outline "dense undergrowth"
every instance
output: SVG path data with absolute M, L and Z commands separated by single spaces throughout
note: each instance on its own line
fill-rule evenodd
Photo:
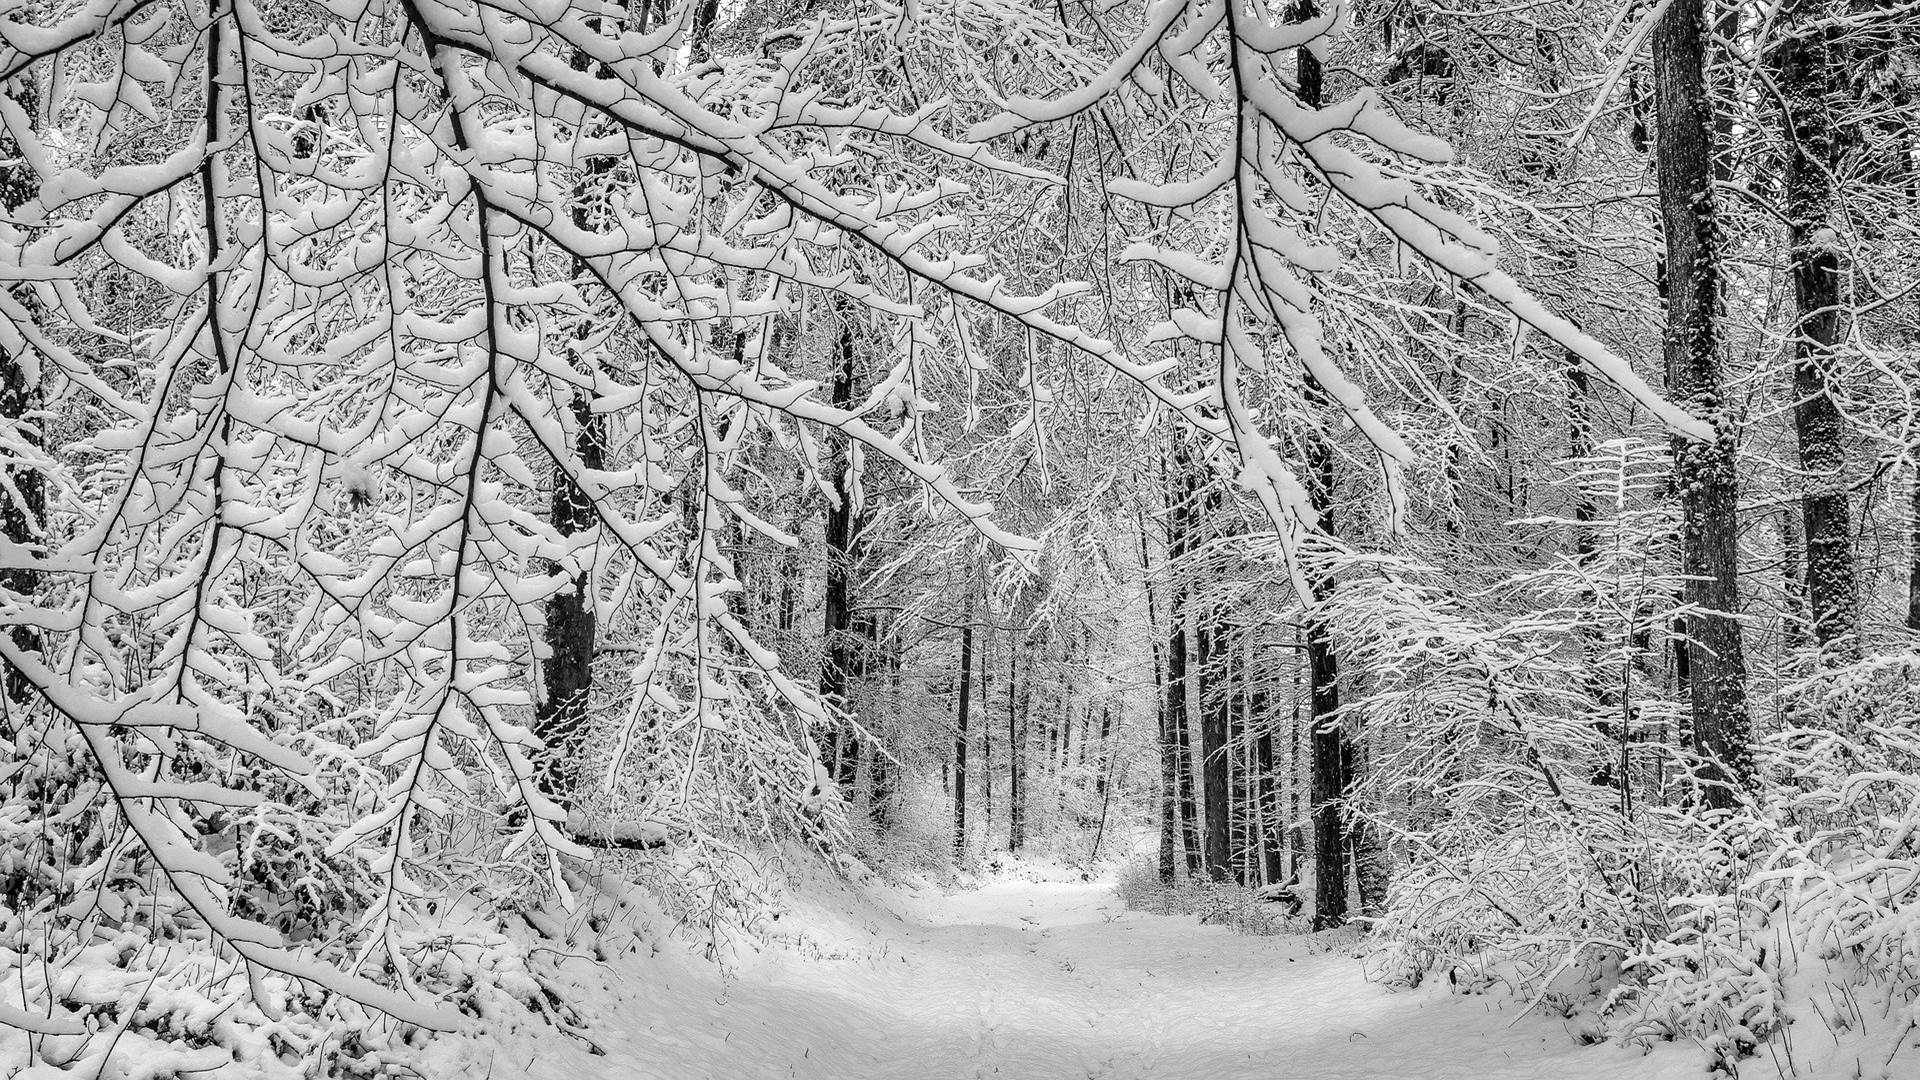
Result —
M 1508 785 L 1500 793 L 1510 812 L 1421 822 L 1376 806 L 1379 820 L 1398 823 L 1397 842 L 1422 853 L 1407 860 L 1376 927 L 1373 967 L 1384 981 L 1408 985 L 1442 973 L 1456 988 L 1509 992 L 1530 1006 L 1568 1017 L 1581 1039 L 1696 1040 L 1719 1075 L 1771 1068 L 1786 1076 L 1900 1076 L 1920 1058 L 1920 693 L 1913 681 L 1920 659 L 1905 655 L 1871 658 L 1789 688 L 1781 697 L 1781 726 L 1757 748 L 1758 789 L 1733 812 L 1702 812 L 1683 802 L 1612 813 L 1567 814 L 1544 783 Z M 1569 797 L 1619 798 L 1608 786 L 1568 782 Z
M 1117 874 L 1117 891 L 1126 909 L 1157 915 L 1191 916 L 1204 925 L 1224 925 L 1242 933 L 1260 936 L 1305 933 L 1309 928 L 1308 922 L 1285 905 L 1263 899 L 1258 890 L 1231 882 L 1218 882 L 1202 877 L 1180 877 L 1171 883 L 1161 881 L 1152 854 L 1123 863 Z
M 1757 747 L 1758 789 L 1733 812 L 1704 812 L 1685 798 L 1620 811 L 1620 789 L 1572 769 L 1568 748 L 1536 733 L 1543 760 L 1528 775 L 1504 760 L 1455 747 L 1453 782 L 1434 786 L 1429 803 L 1374 801 L 1369 813 L 1397 851 L 1394 885 L 1360 950 L 1370 977 L 1392 988 L 1443 980 L 1454 993 L 1506 995 L 1527 1010 L 1562 1019 L 1579 1042 L 1697 1043 L 1712 1075 L 1895 1078 L 1920 1068 L 1920 676 L 1920 655 L 1872 657 L 1788 687 L 1778 702 L 1779 727 Z M 1128 909 L 1186 917 L 1256 935 L 1306 933 L 1310 924 L 1244 886 L 1185 878 L 1164 884 L 1151 856 L 1122 866 L 1117 890 Z M 1663 751 L 1652 742 L 1634 747 L 1637 780 L 1648 781 L 1641 758 Z M 1542 778 L 1557 765 L 1568 773 L 1557 792 Z M 1668 746 L 1670 776 L 1685 762 Z M 1488 732 L 1492 745 L 1511 748 L 1508 738 Z M 1402 725 L 1397 737 L 1418 737 L 1420 729 Z
M 95 918 L 87 942 L 53 940 L 9 909 L 1 926 L 9 943 L 46 939 L 29 954 L 9 946 L 0 958 L 19 978 L 4 1001 L 26 1002 L 31 1012 L 0 1028 L 0 1075 L 28 1080 L 80 1077 L 126 1080 L 350 1078 L 450 1078 L 476 1075 L 506 1048 L 564 1040 L 598 1057 L 611 1033 L 601 1007 L 618 997 L 607 984 L 625 958 L 645 963 L 669 950 L 726 970 L 743 957 L 775 944 L 804 952 L 813 946 L 805 928 L 788 918 L 796 890 L 819 892 L 859 864 L 836 865 L 810 846 L 742 843 L 719 864 L 695 846 L 638 854 L 614 853 L 567 871 L 574 902 L 569 911 L 549 893 L 491 894 L 481 879 L 456 899 L 424 903 L 396 932 L 408 993 L 439 1006 L 449 1020 L 436 1029 L 400 1020 L 277 972 L 250 973 L 193 926 L 136 912 L 121 920 Z M 319 942 L 313 954 L 346 963 L 349 958 Z

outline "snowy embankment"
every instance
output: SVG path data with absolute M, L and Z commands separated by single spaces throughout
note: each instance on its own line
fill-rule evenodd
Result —
M 1393 994 L 1367 981 L 1351 956 L 1316 952 L 1306 937 L 1247 937 L 1186 919 L 1124 912 L 1110 882 L 1028 870 L 963 892 L 879 890 L 796 903 L 779 922 L 785 940 L 739 962 L 731 979 L 701 958 L 674 950 L 623 957 L 595 968 L 580 1004 L 602 1056 L 579 1041 L 531 1028 L 497 1043 L 466 1043 L 467 1074 L 559 1080 L 744 1080 L 799 1077 L 826 1080 L 1003 1077 L 1019 1080 L 1177 1080 L 1402 1078 L 1500 1080 L 1698 1077 L 1703 1059 L 1694 1047 L 1662 1044 L 1651 1055 L 1616 1045 L 1578 1047 L 1562 1024 L 1536 1015 L 1515 1019 L 1519 1004 L 1500 996 L 1451 996 L 1444 985 Z

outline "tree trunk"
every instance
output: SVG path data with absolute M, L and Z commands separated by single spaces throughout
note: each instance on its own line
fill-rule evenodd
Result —
M 1140 561 L 1148 608 L 1147 625 L 1153 653 L 1153 670 L 1156 694 L 1155 703 L 1157 741 L 1160 753 L 1159 826 L 1158 873 L 1163 885 L 1174 882 L 1177 856 L 1179 822 L 1177 766 L 1177 748 L 1170 721 L 1172 680 L 1168 667 L 1170 632 L 1165 644 L 1161 638 L 1146 546 L 1146 523 L 1143 517 L 1139 524 Z M 1171 560 L 1162 566 L 1171 581 Z M 1920 568 L 1920 547 L 1916 547 L 1916 566 Z M 1920 582 L 1920 569 L 1916 569 L 1916 582 Z
M 1348 909 L 1343 819 L 1344 795 L 1349 782 L 1349 747 L 1337 713 L 1339 706 L 1337 659 L 1328 636 L 1329 629 L 1317 616 L 1307 619 L 1307 643 L 1311 729 L 1309 737 L 1315 898 L 1314 927 L 1323 930 L 1343 923 Z
M 1301 824 L 1309 819 L 1302 806 L 1303 787 L 1310 787 L 1310 776 L 1305 786 L 1300 781 L 1300 763 L 1302 759 L 1304 729 L 1297 705 L 1292 719 L 1289 779 L 1290 796 L 1287 826 L 1288 848 L 1287 873 L 1289 879 L 1296 879 L 1301 872 L 1301 862 L 1308 849 L 1307 831 Z
M 1286 879 L 1284 832 L 1273 734 L 1265 719 L 1265 697 L 1263 693 L 1255 697 L 1249 710 L 1250 722 L 1262 724 L 1255 746 L 1256 796 L 1259 806 L 1261 878 L 1262 884 L 1276 884 Z
M 850 624 L 850 591 L 862 523 L 854 507 L 854 481 L 847 437 L 830 435 L 827 467 L 835 496 L 828 508 L 825 525 L 826 565 L 823 623 L 825 654 L 820 679 L 820 696 L 840 709 L 851 710 L 849 676 L 853 666 L 855 641 Z M 855 352 L 854 328 L 850 312 L 841 311 L 842 325 L 835 341 L 830 405 L 847 410 L 854 406 Z M 821 745 L 826 767 L 844 793 L 852 788 L 857 760 L 850 730 L 837 725 L 827 731 Z
M 1075 642 L 1070 636 L 1065 643 L 1062 677 L 1057 683 L 1061 699 L 1060 706 L 1056 713 L 1055 729 L 1058 734 L 1058 741 L 1054 748 L 1058 755 L 1049 766 L 1056 775 L 1065 771 L 1072 761 L 1073 731 L 1075 725 L 1077 710 L 1081 707 L 1077 699 L 1075 680 Z
M 711 37 L 719 15 L 719 0 L 697 0 L 694 9 L 689 41 L 689 61 L 696 66 L 706 62 L 711 58 Z
M 994 726 L 991 720 L 991 706 L 990 647 L 994 639 L 991 633 L 986 632 L 979 643 L 979 708 L 982 718 L 980 728 L 981 756 L 980 769 L 982 792 L 982 808 L 981 819 L 983 832 L 992 832 L 994 780 L 992 752 Z
M 895 796 L 893 766 L 887 757 L 883 747 L 874 747 L 869 768 L 870 788 L 868 811 L 873 824 L 883 831 L 891 828 L 893 823 L 893 803 Z M 901 645 L 896 628 L 889 629 L 883 661 L 887 669 L 891 707 L 890 716 L 898 717 L 903 707 L 901 672 Z
M 1235 881 L 1243 885 L 1259 877 L 1254 862 L 1259 852 L 1257 811 L 1250 782 L 1250 743 L 1246 733 L 1249 670 L 1246 660 L 1247 631 L 1243 628 L 1239 631 L 1231 653 L 1233 664 L 1231 679 L 1232 693 L 1228 709 L 1226 739 L 1228 750 L 1230 801 L 1230 846 Z
M 1910 537 L 1908 603 L 1906 625 L 1909 630 L 1920 631 L 1920 465 L 1916 465 L 1910 498 Z
M 1095 762 L 1097 770 L 1096 789 L 1099 810 L 1094 841 L 1089 856 L 1089 863 L 1097 863 L 1102 840 L 1107 826 L 1113 788 L 1113 778 L 1112 773 L 1117 757 L 1110 743 L 1115 708 L 1110 704 L 1103 710 L 1099 739 L 1099 747 Z
M 1228 655 L 1224 629 L 1213 610 L 1205 614 L 1199 633 L 1199 651 L 1201 659 L 1201 769 L 1204 830 L 1203 848 L 1206 873 L 1214 882 L 1226 881 L 1232 873 L 1230 780 L 1228 740 L 1231 680 L 1227 673 Z
M 1316 930 L 1336 926 L 1345 920 L 1348 909 L 1346 881 L 1344 799 L 1352 780 L 1350 746 L 1339 719 L 1338 666 L 1328 628 L 1316 607 L 1330 583 L 1317 575 L 1308 582 L 1315 595 L 1301 598 L 1307 611 L 1306 634 L 1312 725 L 1310 738 Z M 1318 530 L 1329 536 L 1335 535 L 1334 498 L 1336 484 L 1334 451 L 1322 434 L 1310 431 L 1305 437 L 1310 502 L 1319 517 Z M 1323 106 L 1324 88 L 1322 64 L 1309 48 L 1301 47 L 1295 53 L 1299 98 L 1306 107 L 1317 108 Z M 1297 5 L 1304 15 L 1315 14 L 1317 5 L 1308 0 Z M 1321 400 L 1325 396 L 1315 386 L 1310 386 L 1310 399 Z
M 973 605 L 970 599 L 960 641 L 958 702 L 953 760 L 954 826 L 953 848 L 956 858 L 964 855 L 966 844 L 966 825 L 969 716 L 971 708 L 974 627 L 973 622 Z
M 536 708 L 535 731 L 545 745 L 543 788 L 552 796 L 563 801 L 571 797 L 577 778 L 582 743 L 588 722 L 593 685 L 592 663 L 597 636 L 597 621 L 589 572 L 575 573 L 568 589 L 547 600 L 545 636 L 550 653 L 543 670 L 544 695 Z M 591 500 L 563 471 L 555 469 L 550 512 L 555 531 L 565 537 L 593 528 L 596 519 Z M 579 394 L 573 401 L 573 415 L 576 425 L 575 452 L 585 469 L 604 469 L 604 418 L 592 414 L 589 398 Z
M 534 731 L 544 745 L 538 776 L 540 787 L 564 805 L 569 802 L 578 779 L 583 742 L 590 716 L 593 684 L 592 662 L 597 639 L 597 622 L 591 574 L 583 571 L 572 576 L 567 588 L 546 600 L 544 636 L 549 655 L 541 666 L 541 695 L 535 706 Z M 596 527 L 596 513 L 591 499 L 566 471 L 556 466 L 551 475 L 550 522 L 560 537 L 569 537 Z M 575 391 L 570 409 L 574 427 L 574 452 L 583 468 L 596 471 L 605 467 L 606 421 L 593 411 L 590 393 Z M 605 158 L 588 159 L 569 201 L 571 222 L 580 229 L 599 228 L 597 219 L 611 162 Z M 596 66 L 583 54 L 575 54 L 572 65 L 579 71 Z M 590 269 L 577 259 L 574 266 L 575 278 L 586 279 Z M 600 360 L 591 357 L 586 362 L 597 368 Z
M 1110 704 L 1103 709 L 1098 739 L 1098 749 L 1095 756 L 1096 780 L 1096 795 L 1104 807 L 1108 796 L 1110 781 L 1110 765 L 1114 755 L 1110 743 L 1114 718 L 1114 707 Z
M 1734 468 L 1735 421 L 1724 399 L 1717 317 L 1720 298 L 1720 237 L 1715 215 L 1712 108 L 1706 72 L 1707 8 L 1705 0 L 1673 0 L 1653 30 L 1653 62 L 1657 118 L 1657 172 L 1669 287 L 1665 350 L 1668 396 L 1714 426 L 1714 438 L 1707 442 L 1675 439 L 1676 483 L 1682 503 L 1682 568 L 1689 577 L 1684 598 L 1700 612 L 1688 619 L 1687 665 L 1694 749 L 1701 757 L 1699 775 L 1707 807 L 1730 808 L 1751 778 L 1752 764 L 1744 655 L 1738 622 L 1737 476 Z
M 1843 125 L 1832 106 L 1844 87 L 1830 5 L 1822 0 L 1789 0 L 1778 16 L 1784 38 L 1775 51 L 1776 78 L 1786 131 L 1784 188 L 1790 274 L 1795 302 L 1793 390 L 1795 431 L 1803 477 L 1802 514 L 1805 532 L 1807 596 L 1811 604 L 1814 635 L 1823 659 L 1837 663 L 1858 657 L 1857 595 L 1846 468 L 1845 423 L 1831 393 L 1835 380 L 1835 349 L 1843 334 L 1840 245 L 1830 222 L 1834 207 L 1833 169 L 1851 150 L 1853 126 Z
M 1025 843 L 1025 760 L 1024 745 L 1025 727 L 1020 705 L 1031 695 L 1031 669 L 1023 686 L 1018 679 L 1018 642 L 1010 636 L 1008 644 L 1009 672 L 1007 687 L 1008 710 L 1007 715 L 1009 774 L 1008 800 L 1009 814 L 1009 852 L 1019 852 Z
M 1168 509 L 1169 630 L 1167 647 L 1168 673 L 1165 700 L 1168 730 L 1174 758 L 1173 770 L 1178 804 L 1178 813 L 1187 875 L 1199 873 L 1201 849 L 1194 786 L 1188 700 L 1189 651 L 1187 590 L 1180 564 L 1191 548 L 1192 485 L 1187 457 L 1176 440 L 1172 461 L 1173 499 Z

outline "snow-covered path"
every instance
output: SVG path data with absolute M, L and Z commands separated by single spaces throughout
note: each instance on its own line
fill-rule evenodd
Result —
M 596 1078 L 894 1080 L 999 1077 L 1015 1080 L 1348 1080 L 1352 1078 L 1680 1078 L 1700 1075 L 1697 1056 L 1674 1047 L 1648 1058 L 1620 1047 L 1577 1048 L 1558 1023 L 1531 1017 L 1512 1023 L 1515 1006 L 1492 997 L 1452 997 L 1439 990 L 1392 994 L 1366 982 L 1350 956 L 1309 954 L 1301 938 L 1252 938 L 1187 920 L 1123 912 L 1110 883 L 1009 879 L 948 896 L 933 891 L 899 897 L 899 918 L 874 908 L 835 927 L 810 924 L 802 950 L 766 953 L 725 984 L 701 966 L 660 956 L 646 990 L 594 1024 L 608 1056 L 588 1057 L 544 1039 L 529 1073 L 573 1080 Z

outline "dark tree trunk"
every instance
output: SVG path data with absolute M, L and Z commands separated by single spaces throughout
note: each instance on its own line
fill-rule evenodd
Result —
M 1345 819 L 1345 795 L 1352 782 L 1352 753 L 1339 718 L 1338 666 L 1328 627 L 1318 611 L 1318 600 L 1331 583 L 1317 577 L 1309 582 L 1316 596 L 1301 598 L 1307 609 L 1306 641 L 1312 721 L 1310 740 L 1313 812 L 1313 847 L 1315 863 L 1315 927 L 1322 929 L 1343 923 L 1348 912 Z M 1335 456 L 1324 435 L 1311 431 L 1305 438 L 1310 501 L 1319 518 L 1318 529 L 1327 536 L 1336 535 L 1333 501 L 1336 489 Z M 1322 63 L 1308 48 L 1296 49 L 1296 67 L 1300 100 L 1309 107 L 1318 108 L 1323 104 L 1324 88 Z M 1305 16 L 1317 12 L 1317 5 L 1307 0 L 1296 6 Z M 1322 398 L 1317 387 L 1311 387 L 1313 399 Z
M 1167 678 L 1165 701 L 1168 730 L 1173 751 L 1173 771 L 1178 803 L 1178 814 L 1187 875 L 1199 873 L 1201 851 L 1195 795 L 1188 702 L 1189 674 L 1188 596 L 1182 563 L 1191 548 L 1192 485 L 1189 460 L 1177 440 L 1172 457 L 1172 501 L 1168 509 L 1168 561 L 1169 620 Z
M 992 754 L 994 725 L 991 721 L 991 704 L 990 647 L 994 639 L 989 629 L 979 642 L 979 709 L 982 719 L 980 730 L 981 757 L 980 766 L 982 793 L 982 830 L 989 834 L 992 830 L 993 814 L 994 773 Z
M 820 696 L 841 709 L 851 710 L 849 675 L 854 667 L 855 635 L 851 633 L 850 596 L 862 524 L 854 506 L 851 460 L 846 437 L 828 436 L 829 456 L 827 467 L 835 496 L 828 508 L 824 530 L 827 557 L 823 621 L 824 658 L 820 686 Z M 843 311 L 841 329 L 835 340 L 830 404 L 846 410 L 854 405 L 855 359 L 855 330 L 849 313 Z M 824 763 L 843 792 L 851 791 L 857 760 L 851 732 L 842 726 L 830 727 L 821 744 Z
M 1182 657 L 1172 668 L 1176 676 L 1170 691 L 1179 705 L 1169 718 L 1175 741 L 1175 763 L 1183 850 L 1186 873 L 1191 877 L 1200 873 L 1201 845 L 1199 831 L 1199 814 L 1196 798 L 1189 711 L 1186 702 L 1187 661 L 1184 652 L 1186 642 L 1184 631 L 1181 636 Z
M 1278 883 L 1286 879 L 1284 828 L 1281 812 L 1280 780 L 1276 773 L 1276 758 L 1273 734 L 1266 718 L 1266 698 L 1264 694 L 1257 694 L 1250 699 L 1249 722 L 1261 725 L 1255 746 L 1255 795 L 1259 809 L 1259 844 L 1262 884 Z
M 1172 679 L 1168 670 L 1169 651 L 1159 635 L 1158 609 L 1153 592 L 1146 538 L 1146 523 L 1143 517 L 1139 523 L 1140 563 L 1145 581 L 1149 634 L 1153 650 L 1153 669 L 1156 693 L 1155 706 L 1160 764 L 1158 874 L 1163 885 L 1174 881 L 1179 837 L 1178 783 L 1176 771 L 1177 749 L 1170 721 Z M 1163 567 L 1171 581 L 1170 559 Z M 1920 555 L 1916 555 L 1916 564 L 1920 566 Z
M 1287 872 L 1289 879 L 1297 878 L 1301 871 L 1300 863 L 1309 848 L 1303 823 L 1308 821 L 1309 813 L 1302 806 L 1303 788 L 1311 789 L 1310 774 L 1305 785 L 1301 783 L 1301 763 L 1308 747 L 1304 746 L 1307 725 L 1302 725 L 1300 688 L 1296 679 L 1294 708 L 1291 718 L 1289 766 L 1288 772 L 1289 794 L 1289 811 L 1287 817 L 1288 843 L 1288 861 Z
M 893 767 L 882 747 L 873 748 L 869 771 L 870 783 L 869 814 L 875 826 L 883 830 L 891 828 L 893 821 L 893 802 L 895 797 Z M 886 638 L 886 650 L 883 661 L 887 669 L 891 706 L 890 715 L 898 717 L 903 705 L 901 678 L 901 646 L 896 629 L 890 630 Z
M 1007 717 L 1009 772 L 1008 802 L 1009 810 L 1009 852 L 1018 852 L 1024 847 L 1026 810 L 1025 787 L 1025 719 L 1022 706 L 1030 699 L 1032 676 L 1030 668 L 1024 685 L 1018 679 L 1019 642 L 1010 636 L 1008 644 L 1009 673 L 1007 687 L 1008 710 Z
M 1325 929 L 1341 924 L 1348 914 L 1346 793 L 1353 783 L 1353 750 L 1340 715 L 1339 671 L 1330 628 L 1319 611 L 1318 600 L 1332 585 L 1322 576 L 1314 574 L 1309 583 L 1316 595 L 1307 599 L 1306 650 L 1311 724 L 1310 736 L 1313 854 L 1315 870 L 1315 928 Z M 1308 444 L 1309 494 L 1323 532 L 1332 536 L 1336 527 L 1333 498 L 1336 481 L 1333 451 L 1324 438 L 1311 437 Z
M 1825 660 L 1839 662 L 1858 657 L 1857 596 L 1846 467 L 1845 423 L 1830 391 L 1836 381 L 1835 350 L 1843 335 L 1840 244 L 1830 222 L 1834 207 L 1833 169 L 1851 150 L 1853 126 L 1844 125 L 1833 106 L 1844 85 L 1831 6 L 1823 0 L 1790 0 L 1779 13 L 1784 35 L 1773 56 L 1785 130 L 1785 209 L 1788 222 L 1789 272 L 1795 300 L 1793 389 L 1794 423 L 1804 484 L 1802 507 L 1806 548 L 1805 573 L 1815 639 Z
M 1093 741 L 1094 723 L 1094 706 L 1090 693 L 1090 698 L 1082 710 L 1081 735 L 1078 745 L 1077 765 L 1083 769 L 1089 764 L 1089 756 Z
M 1204 831 L 1203 848 L 1206 873 L 1213 881 L 1225 881 L 1232 875 L 1231 808 L 1228 740 L 1232 685 L 1227 670 L 1229 660 L 1225 629 L 1218 621 L 1216 612 L 1208 611 L 1199 632 L 1199 651 L 1201 659 L 1201 767 Z
M 719 9 L 719 0 L 698 0 L 694 8 L 692 25 L 689 37 L 689 59 L 695 65 L 709 61 L 711 54 L 710 44 L 713 30 L 718 21 Z
M 1096 795 L 1104 808 L 1108 796 L 1111 777 L 1110 770 L 1113 753 L 1110 741 L 1114 719 L 1114 708 L 1110 703 L 1102 712 L 1098 738 L 1098 750 L 1095 757 L 1096 777 Z
M 545 636 L 550 653 L 543 670 L 544 695 L 536 708 L 535 731 L 546 746 L 544 788 L 558 800 L 569 800 L 577 782 L 580 753 L 588 722 L 593 685 L 592 661 L 597 637 L 597 621 L 589 572 L 575 573 L 568 589 L 547 600 Z M 591 499 L 562 470 L 555 469 L 550 512 L 555 531 L 565 537 L 593 528 L 596 519 Z M 580 394 L 573 401 L 573 415 L 576 426 L 575 452 L 584 468 L 604 469 L 604 419 L 592 413 L 590 399 Z
M 1050 763 L 1050 770 L 1056 775 L 1064 771 L 1071 762 L 1072 740 L 1077 711 L 1080 707 L 1075 690 L 1076 640 L 1069 634 L 1064 643 L 1062 672 L 1057 684 L 1060 701 L 1054 726 L 1058 741 L 1049 745 L 1058 754 Z
M 783 634 L 793 631 L 798 620 L 800 595 L 805 583 L 799 546 L 786 549 L 780 560 L 779 579 L 775 604 L 775 625 Z M 800 536 L 808 510 L 803 502 L 796 507 L 788 526 L 788 531 L 795 536 Z M 796 490 L 805 490 L 807 483 L 805 468 L 796 468 L 791 478 Z M 773 347 L 777 354 L 782 335 L 775 334 Z
M 1243 885 L 1259 877 L 1254 862 L 1258 854 L 1258 809 L 1253 798 L 1250 780 L 1250 743 L 1247 732 L 1249 670 L 1245 654 L 1246 630 L 1240 629 L 1232 649 L 1231 696 L 1227 718 L 1226 740 L 1228 752 L 1230 798 L 1230 844 L 1235 880 Z
M 1585 663 L 1585 695 L 1596 718 L 1594 726 L 1605 744 L 1623 746 L 1634 737 L 1626 716 L 1613 721 L 1622 697 L 1605 659 L 1609 646 L 1605 621 L 1600 618 L 1581 619 L 1577 630 Z M 1590 411 L 1591 387 L 1589 374 L 1577 354 L 1567 353 L 1564 358 L 1567 387 L 1568 455 L 1571 461 L 1589 457 L 1593 451 Z M 1599 515 L 1591 490 L 1583 484 L 1577 488 L 1573 530 L 1576 564 L 1584 575 L 1596 557 L 1595 532 L 1590 526 Z M 1609 753 L 1596 764 L 1590 781 L 1596 786 L 1616 787 L 1624 793 L 1629 780 L 1615 755 Z M 1585 608 L 1598 609 L 1600 600 L 1588 577 L 1584 577 L 1579 596 Z M 1551 178 L 1556 171 L 1548 164 L 1543 173 Z M 1569 273 L 1573 270 L 1571 254 L 1566 265 Z
M 1718 329 L 1720 290 L 1720 238 L 1714 193 L 1713 113 L 1706 69 L 1708 33 L 1706 0 L 1673 0 L 1653 30 L 1653 62 L 1657 119 L 1657 172 L 1669 284 L 1665 354 L 1669 397 L 1713 425 L 1714 438 L 1706 442 L 1675 439 L 1676 483 L 1681 498 L 1683 570 L 1689 577 L 1684 598 L 1700 612 L 1688 619 L 1687 663 L 1693 745 L 1702 760 L 1699 772 L 1706 806 L 1731 808 L 1753 773 L 1745 666 L 1739 623 L 1735 422 L 1724 396 Z
M 1909 595 L 1906 625 L 1909 630 L 1920 631 L 1920 466 L 1917 465 L 1910 496 L 1910 514 Z
M 956 857 L 964 855 L 966 844 L 966 823 L 969 735 L 969 720 L 971 708 L 974 627 L 972 605 L 970 601 L 960 640 L 958 699 L 953 761 L 954 825 L 953 849 Z
M 1111 703 L 1103 709 L 1099 737 L 1099 747 L 1095 758 L 1096 776 L 1096 797 L 1099 804 L 1099 810 L 1094 841 L 1089 856 L 1089 862 L 1097 862 L 1100 848 L 1107 826 L 1113 789 L 1112 784 L 1112 773 L 1117 757 L 1110 742 L 1114 718 L 1115 708 Z
M 1314 926 L 1318 929 L 1334 927 L 1344 921 L 1348 910 L 1343 812 L 1345 791 L 1348 785 L 1349 747 L 1337 713 L 1339 705 L 1337 660 L 1325 624 L 1317 618 L 1308 619 L 1307 642 L 1311 731 L 1309 735 L 1315 892 Z
M 563 805 L 570 801 L 578 779 L 582 746 L 591 713 L 593 683 L 592 662 L 597 640 L 597 620 L 590 572 L 573 574 L 567 588 L 546 601 L 544 635 L 549 655 L 541 667 L 541 696 L 535 707 L 534 730 L 545 746 L 540 763 L 540 786 Z M 550 521 L 561 537 L 569 537 L 594 528 L 597 516 L 592 501 L 567 472 L 556 465 L 551 476 Z M 583 468 L 596 471 L 605 467 L 606 419 L 592 410 L 593 399 L 587 391 L 575 390 L 570 404 L 575 454 Z M 589 158 L 571 198 L 570 216 L 576 228 L 597 228 L 611 165 L 608 159 Z M 580 71 L 595 66 L 584 54 L 575 54 L 572 65 Z M 584 263 L 575 261 L 575 277 L 585 280 L 590 272 Z M 598 358 L 586 361 L 597 369 Z

